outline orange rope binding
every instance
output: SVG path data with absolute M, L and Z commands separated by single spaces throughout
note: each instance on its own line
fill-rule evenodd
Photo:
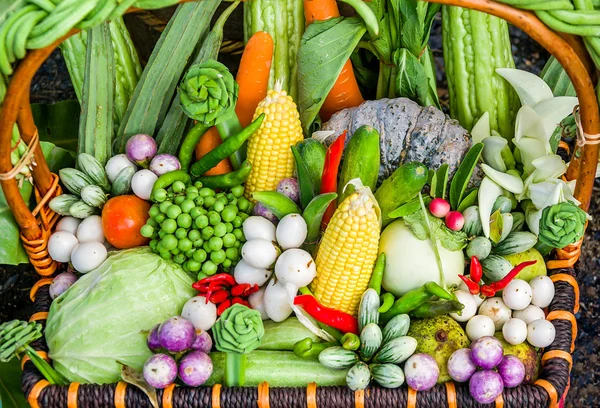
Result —
M 448 408 L 457 408 L 456 390 L 455 386 L 453 382 L 448 382 L 446 383 L 445 383 L 447 394 L 447 396 Z
M 572 330 L 572 340 L 571 347 L 570 351 L 573 352 L 575 347 L 575 342 L 577 335 L 577 324 L 575 316 L 570 312 L 558 310 L 551 312 L 546 316 L 546 320 L 551 321 L 557 319 L 563 320 L 567 320 L 571 322 Z
M 168 386 L 163 390 L 162 401 L 162 407 L 165 408 L 173 408 L 173 403 L 172 405 L 173 397 L 173 392 L 176 384 L 172 384 Z
M 496 398 L 495 403 L 495 408 L 503 408 L 504 406 L 504 402 L 503 395 L 501 394 Z
M 574 313 L 578 313 L 580 306 L 580 293 L 579 286 L 575 278 L 567 273 L 561 273 L 550 276 L 551 280 L 555 283 L 560 281 L 569 283 L 573 288 L 575 296 Z
M 125 400 L 126 391 L 127 387 L 127 383 L 121 381 L 117 383 L 117 385 L 115 389 L 114 398 L 114 403 L 116 408 L 124 408 L 126 407 Z
M 29 322 L 41 320 L 46 320 L 48 316 L 48 312 L 37 312 L 30 317 Z
M 407 404 L 407 408 L 416 408 L 417 393 L 418 392 L 409 387 L 408 390 Z
M 48 381 L 46 380 L 40 380 L 40 381 L 36 383 L 32 389 L 27 397 L 27 401 L 31 407 L 32 408 L 40 408 L 40 406 L 38 402 L 38 399 L 42 391 L 49 385 L 50 385 Z
M 37 354 L 43 359 L 48 362 L 50 362 L 50 359 L 45 351 L 37 350 L 35 350 L 36 354 Z M 24 366 L 29 360 L 30 362 L 30 357 L 26 355 L 25 355 L 22 360 L 21 363 L 21 370 L 25 369 L 24 368 Z
M 30 291 L 30 299 L 33 303 L 35 300 L 35 296 L 39 288 L 46 285 L 50 285 L 53 281 L 53 279 L 51 278 L 42 278 L 35 283 Z
M 269 408 L 270 406 L 269 393 L 269 384 L 266 382 L 264 382 L 258 385 L 258 398 L 257 400 L 258 408 Z
M 546 380 L 542 379 L 540 379 L 535 382 L 535 384 L 545 389 L 547 392 L 549 396 L 550 401 L 549 408 L 556 408 L 557 404 L 558 398 L 557 392 L 555 388 L 551 383 Z
M 555 358 L 560 358 L 566 360 L 569 364 L 569 371 L 571 371 L 573 363 L 572 356 L 571 354 L 561 350 L 553 350 L 547 352 L 543 354 L 541 361 L 543 366 L 549 360 Z
M 77 408 L 78 398 L 78 391 L 80 383 L 74 382 L 69 385 L 68 394 L 67 404 L 67 408 Z
M 308 384 L 307 389 L 306 396 L 307 394 L 307 408 L 317 408 L 316 398 L 317 384 L 313 382 Z
M 221 388 L 222 388 L 221 384 L 215 384 L 212 389 L 212 408 L 220 408 L 220 402 Z
M 365 391 L 363 390 L 357 390 L 354 395 L 355 401 L 355 408 L 364 408 L 365 396 Z

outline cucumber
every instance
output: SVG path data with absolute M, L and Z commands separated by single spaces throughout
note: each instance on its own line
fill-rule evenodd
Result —
M 510 233 L 506 238 L 493 248 L 493 253 L 499 255 L 511 255 L 526 251 L 532 248 L 536 245 L 538 239 L 536 235 L 530 232 L 522 231 L 516 231 Z
M 369 384 L 371 377 L 370 369 L 368 365 L 362 362 L 357 362 L 348 372 L 346 378 L 346 383 L 349 388 L 353 391 L 362 390 L 366 389 Z
M 469 131 L 485 111 L 489 113 L 491 129 L 499 132 L 505 139 L 512 140 L 514 133 L 514 121 L 520 105 L 518 98 L 511 85 L 494 71 L 498 68 L 515 68 L 507 22 L 497 17 L 477 11 L 451 6 L 444 6 L 442 14 L 443 47 L 450 102 L 450 116 L 456 119 Z
M 470 206 L 462 213 L 465 220 L 463 231 L 470 237 L 475 236 L 479 236 L 483 234 L 483 230 L 479 214 L 479 210 L 478 206 Z
M 403 336 L 391 340 L 383 345 L 379 351 L 375 356 L 373 360 L 376 363 L 388 363 L 397 364 L 401 363 L 410 357 L 415 351 L 417 347 L 417 340 L 409 336 Z
M 122 169 L 117 175 L 113 183 L 111 193 L 113 196 L 117 196 L 129 194 L 132 191 L 131 186 L 131 181 L 136 171 L 133 167 L 129 167 L 129 166 Z
M 466 249 L 466 254 L 469 259 L 474 256 L 478 258 L 480 261 L 488 257 L 492 250 L 492 245 L 491 241 L 487 238 L 482 236 L 478 236 L 473 239 L 468 245 Z
M 99 186 L 95 185 L 90 185 L 85 187 L 81 191 L 81 199 L 87 204 L 93 207 L 101 209 L 107 201 L 107 197 L 103 190 Z
M 292 351 L 295 343 L 306 338 L 311 338 L 314 342 L 318 342 L 319 338 L 308 329 L 295 317 L 290 317 L 281 322 L 275 322 L 271 320 L 264 321 L 264 335 L 258 348 L 258 350 L 267 350 Z
M 503 196 L 499 196 L 496 200 L 492 208 L 492 213 L 493 213 L 498 210 L 502 213 L 509 213 L 512 209 L 512 201 L 509 197 Z
M 60 170 L 59 171 L 59 176 L 61 181 L 66 188 L 72 193 L 76 195 L 80 195 L 83 187 L 94 184 L 93 180 L 88 176 L 84 173 L 78 170 L 71 168 L 65 168 Z
M 67 194 L 63 194 L 54 198 L 49 202 L 49 206 L 51 210 L 60 215 L 67 216 L 71 215 L 69 211 L 70 207 L 81 199 L 75 195 Z
M 379 324 L 379 317 L 380 297 L 374 289 L 370 288 L 364 292 L 359 305 L 359 311 L 358 315 L 359 319 L 359 331 L 362 331 L 364 327 L 371 323 Z
M 380 347 L 382 343 L 382 331 L 376 323 L 369 323 L 362 329 L 360 337 L 360 355 L 363 361 L 369 361 L 373 357 Z
M 70 215 L 76 218 L 84 219 L 92 215 L 98 214 L 100 212 L 97 208 L 90 206 L 81 200 L 76 202 L 72 204 L 69 210 Z
M 399 366 L 392 364 L 372 364 L 369 366 L 373 380 L 383 387 L 386 388 L 397 388 L 401 386 L 405 381 L 405 377 L 403 371 Z
M 400 314 L 393 317 L 385 326 L 382 333 L 383 337 L 383 344 L 387 343 L 392 340 L 399 337 L 405 336 L 408 332 L 410 325 L 410 318 L 408 314 Z
M 338 206 L 341 202 L 355 190 L 351 186 L 346 187 L 349 181 L 356 178 L 360 179 L 364 186 L 368 186 L 374 192 L 377 182 L 380 165 L 380 134 L 376 129 L 370 126 L 364 125 L 357 129 L 352 136 L 345 149 L 341 173 L 338 185 Z
M 493 254 L 486 258 L 481 261 L 481 266 L 482 264 L 484 274 L 490 281 L 495 282 L 500 280 L 506 276 L 513 268 L 512 264 L 507 260 L 501 256 Z
M 93 184 L 99 186 L 104 192 L 109 193 L 111 189 L 111 185 L 107 177 L 106 171 L 99 161 L 95 157 L 90 154 L 84 153 L 80 153 L 77 158 L 77 167 L 83 172 L 92 180 Z
M 391 176 L 387 178 L 375 192 L 375 197 L 380 207 L 382 216 L 382 223 L 384 227 L 394 220 L 388 216 L 394 210 L 416 197 L 428 181 L 428 169 L 424 164 L 416 162 L 413 162 L 404 164 L 397 168 Z
M 358 355 L 353 351 L 344 349 L 340 346 L 333 346 L 335 347 L 330 347 L 322 351 L 319 355 L 319 362 L 326 367 L 332 369 L 347 369 L 353 366 L 359 359 Z
M 513 223 L 511 231 L 513 232 L 517 231 L 521 231 L 525 223 L 525 216 L 523 213 L 519 212 L 514 212 L 512 213 L 513 219 Z

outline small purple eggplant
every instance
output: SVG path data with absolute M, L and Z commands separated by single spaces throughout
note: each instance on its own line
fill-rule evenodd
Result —
M 203 352 L 207 354 L 212 350 L 213 342 L 210 336 L 206 331 L 200 330 L 196 330 L 196 334 L 193 342 L 191 348 L 195 350 Z
M 192 351 L 180 360 L 179 372 L 179 376 L 186 385 L 193 387 L 199 386 L 205 383 L 211 375 L 213 370 L 213 365 L 211 359 L 206 353 L 199 351 Z
M 158 389 L 164 389 L 175 381 L 178 372 L 176 363 L 173 357 L 166 354 L 154 354 L 145 362 L 143 369 L 143 375 L 146 382 L 151 386 Z
M 475 373 L 471 378 L 469 382 L 469 390 L 472 397 L 481 404 L 489 404 L 495 401 L 495 400 L 503 391 L 504 387 L 502 378 L 497 372 L 490 370 L 483 370 Z
M 147 168 L 150 162 L 157 152 L 157 145 L 155 141 L 151 136 L 144 134 L 138 134 L 133 136 L 127 141 L 126 148 L 126 154 L 128 159 L 142 167 Z
M 169 154 L 159 154 L 154 157 L 150 163 L 149 169 L 159 177 L 164 174 L 173 171 L 178 170 L 182 167 L 177 157 Z
M 270 221 L 274 224 L 277 225 L 279 221 L 279 220 L 271 210 L 270 210 L 262 204 L 260 203 L 256 203 L 253 210 L 253 215 L 260 216 Z
M 299 185 L 297 179 L 293 178 L 285 178 L 280 181 L 277 186 L 276 189 L 277 192 L 281 193 L 295 202 L 298 203 L 300 199 L 300 192 Z
M 73 273 L 68 271 L 60 274 L 55 277 L 50 285 L 49 290 L 50 299 L 54 299 L 59 296 L 63 293 L 71 286 L 77 281 L 77 276 Z
M 191 348 L 195 335 L 195 330 L 193 324 L 182 317 L 178 316 L 169 319 L 160 325 L 158 333 L 159 342 L 162 347 L 168 351 L 174 353 L 182 352 Z
M 147 339 L 147 343 L 148 347 L 151 351 L 155 352 L 161 349 L 162 347 L 159 338 L 158 333 L 160 325 L 157 324 L 157 325 L 153 327 L 151 331 L 148 334 Z
M 497 368 L 500 375 L 503 381 L 504 386 L 508 388 L 516 387 L 520 385 L 523 381 L 525 377 L 525 367 L 519 358 L 513 355 L 506 355 L 498 366 Z

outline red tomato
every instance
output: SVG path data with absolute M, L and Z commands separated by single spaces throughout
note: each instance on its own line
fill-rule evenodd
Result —
M 102 223 L 105 236 L 107 241 L 116 248 L 121 249 L 125 249 L 145 245 L 150 241 L 140 234 L 140 230 L 145 224 L 149 216 L 148 212 L 150 208 L 150 204 L 134 195 L 125 195 L 116 197 L 109 199 L 103 208 L 102 215 Z

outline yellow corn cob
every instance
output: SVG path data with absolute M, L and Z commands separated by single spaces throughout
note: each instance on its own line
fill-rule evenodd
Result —
M 276 83 L 275 88 L 268 91 L 266 98 L 260 102 L 254 115 L 255 120 L 260 114 L 265 113 L 265 118 L 261 126 L 249 139 L 247 157 L 252 167 L 251 173 L 245 185 L 246 198 L 251 198 L 252 193 L 258 191 L 271 191 L 276 189 L 277 184 L 281 179 L 292 177 L 294 169 L 294 158 L 290 147 L 303 139 L 301 124 L 297 107 L 293 100 L 281 87 L 281 83 Z
M 359 187 L 356 192 L 347 197 L 337 209 L 327 227 L 322 240 L 317 251 L 316 262 L 317 274 L 311 285 L 311 289 L 316 297 L 322 304 L 350 314 L 356 315 L 362 294 L 367 289 L 377 255 L 381 228 L 379 207 L 368 187 Z

